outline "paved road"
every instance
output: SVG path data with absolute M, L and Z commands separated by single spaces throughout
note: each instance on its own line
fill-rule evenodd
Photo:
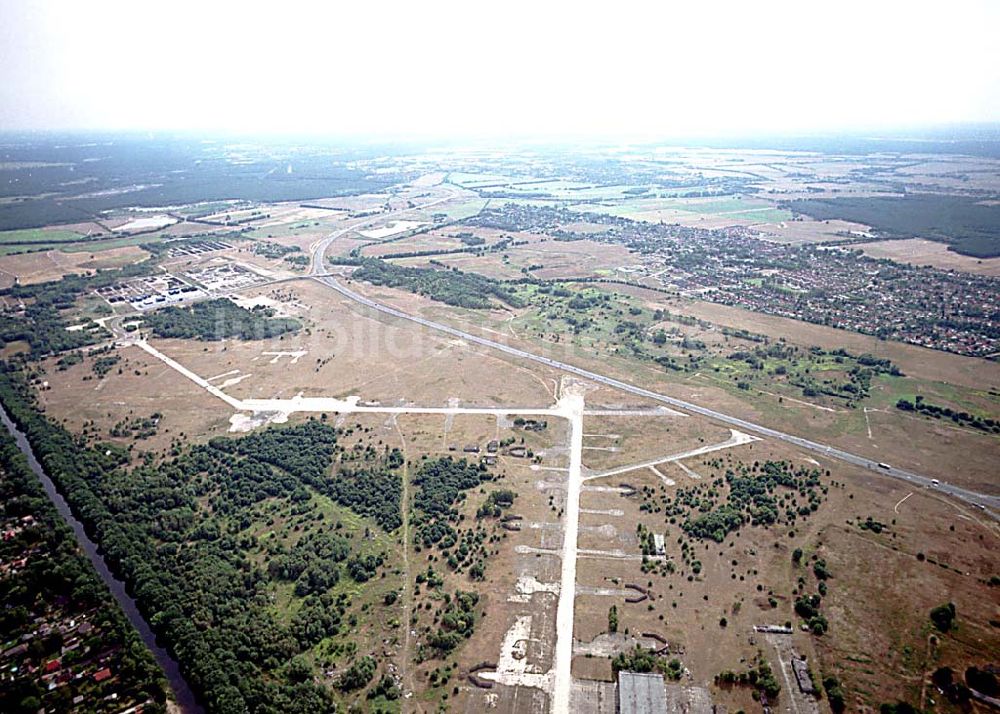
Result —
M 1000 496 L 979 493 L 946 483 L 935 484 L 933 479 L 913 472 L 892 466 L 884 467 L 877 461 L 831 446 L 780 431 L 686 401 L 652 391 L 563 362 L 482 337 L 378 303 L 350 289 L 331 276 L 314 275 L 314 279 L 355 302 L 387 315 L 410 321 L 431 329 L 449 334 L 469 342 L 501 351 L 524 360 L 529 360 L 591 380 L 632 394 L 650 399 L 733 426 L 757 435 L 780 440 L 811 452 L 870 470 L 878 474 L 892 477 L 919 487 L 931 488 L 974 506 L 982 506 L 983 511 L 995 520 L 1000 520 Z M 314 256 L 314 265 L 322 265 L 322 259 Z M 317 250 L 326 249 L 317 245 Z
M 443 185 L 446 195 L 425 203 L 389 212 L 382 213 L 353 223 L 347 227 L 337 230 L 314 243 L 310 247 L 310 275 L 315 276 L 325 273 L 324 260 L 326 251 L 331 243 L 341 236 L 368 226 L 384 222 L 389 218 L 419 210 L 423 210 L 456 198 L 461 195 L 461 191 L 457 186 Z
M 731 430 L 732 434 L 730 438 L 722 442 L 708 445 L 689 450 L 636 463 L 625 465 L 599 472 L 591 473 L 584 477 L 585 481 L 608 477 L 646 468 L 650 468 L 663 464 L 678 461 L 753 442 L 756 438 L 735 430 Z
M 583 481 L 582 474 L 583 416 L 584 398 L 579 395 L 564 395 L 558 405 L 570 423 L 569 461 L 565 510 L 565 530 L 562 543 L 560 588 L 556 616 L 556 643 L 553 662 L 552 703 L 550 710 L 553 714 L 569 714 L 572 683 L 571 665 L 573 653 L 578 539 L 580 500 Z

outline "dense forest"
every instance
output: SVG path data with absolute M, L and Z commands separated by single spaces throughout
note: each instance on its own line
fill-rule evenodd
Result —
M 919 194 L 902 196 L 849 197 L 802 199 L 787 202 L 781 206 L 796 213 L 808 215 L 818 220 L 842 219 L 868 225 L 889 237 L 921 237 L 948 243 L 950 248 L 959 253 L 981 258 L 1000 256 L 1000 234 L 996 231 L 1000 221 L 1000 205 L 987 205 L 971 197 L 934 194 Z
M 85 698 L 81 712 L 117 712 L 131 705 L 145 703 L 144 712 L 162 711 L 166 693 L 162 673 L 85 556 L 79 550 L 72 532 L 59 515 L 9 433 L 0 426 L 0 590 L 0 663 L 6 674 L 0 680 L 0 712 L 35 714 L 38 710 L 69 711 L 76 696 Z M 52 690 L 43 677 L 61 684 Z
M 387 452 L 384 459 L 373 463 L 371 458 L 372 454 L 357 467 L 343 462 L 338 469 L 338 478 L 330 484 L 330 496 L 339 503 L 362 515 L 369 517 L 387 531 L 393 531 L 401 525 L 402 484 L 398 469 L 403 463 L 402 454 L 397 448 Z
M 141 611 L 180 663 L 186 677 L 211 712 L 314 712 L 331 710 L 337 697 L 334 688 L 316 683 L 311 675 L 302 676 L 303 661 L 328 670 L 348 667 L 360 655 L 354 637 L 346 637 L 359 614 L 357 598 L 349 598 L 341 583 L 364 582 L 380 576 L 389 548 L 374 519 L 398 509 L 398 492 L 389 489 L 380 495 L 354 493 L 371 483 L 358 475 L 366 468 L 381 472 L 397 469 L 402 459 L 390 452 L 344 447 L 344 433 L 320 419 L 192 446 L 177 444 L 172 457 L 157 464 L 129 466 L 127 453 L 72 435 L 37 411 L 21 373 L 0 373 L 0 399 L 32 443 L 41 462 L 103 550 L 109 566 L 125 580 Z M 328 503 L 346 503 L 362 515 L 375 514 L 363 533 L 345 527 Z M 332 647 L 334 641 L 354 642 L 353 647 Z M 389 586 L 380 580 L 374 592 Z M 278 607 L 274 597 L 286 591 Z M 339 469 L 351 474 L 341 480 Z
M 512 307 L 521 307 L 525 304 L 510 288 L 498 281 L 478 274 L 446 269 L 420 268 L 399 266 L 380 259 L 363 258 L 352 277 L 374 284 L 404 289 L 453 306 L 477 309 L 496 307 L 493 297 Z
M 248 340 L 273 338 L 299 329 L 302 325 L 294 318 L 274 318 L 272 309 L 258 306 L 248 310 L 225 298 L 221 298 L 196 303 L 186 307 L 170 306 L 144 316 L 144 323 L 158 337 L 194 339 L 206 341 L 217 341 L 229 338 Z
M 20 198 L 16 200 L 0 202 L 0 231 L 100 219 L 102 211 L 139 206 L 171 206 L 229 199 L 253 201 L 294 201 L 375 191 L 393 182 L 389 175 L 371 175 L 348 164 L 353 158 L 373 152 L 374 148 L 316 146 L 292 151 L 281 143 L 244 145 L 241 161 L 233 161 L 223 144 L 182 138 L 158 138 L 93 135 L 85 137 L 27 137 L 5 143 L 5 162 L 0 168 L 0 198 Z M 294 164 L 293 173 L 284 170 Z

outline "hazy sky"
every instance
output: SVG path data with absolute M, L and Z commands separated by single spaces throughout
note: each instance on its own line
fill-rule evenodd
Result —
M 892 1 L 697 2 L 665 0 L 650 3 L 513 1 L 307 2 L 272 0 L 268 2 L 47 0 L 0 0 L 0 129 L 179 129 L 244 132 L 452 136 L 536 134 L 545 136 L 731 134 L 909 126 L 963 121 L 1000 121 L 1000 0 Z

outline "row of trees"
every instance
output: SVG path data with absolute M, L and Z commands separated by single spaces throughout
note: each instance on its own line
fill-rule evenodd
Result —
M 949 407 L 944 407 L 927 402 L 921 395 L 917 395 L 914 401 L 903 398 L 897 401 L 896 407 L 902 411 L 915 412 L 935 419 L 950 419 L 954 422 L 962 425 L 993 433 L 1000 433 L 1000 421 L 994 419 L 972 414 L 968 412 L 955 410 Z

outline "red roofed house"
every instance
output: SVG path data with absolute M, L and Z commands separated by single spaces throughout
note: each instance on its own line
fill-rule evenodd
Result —
M 100 670 L 93 675 L 94 682 L 101 682 L 111 677 L 112 675 L 110 668 L 105 668 Z

